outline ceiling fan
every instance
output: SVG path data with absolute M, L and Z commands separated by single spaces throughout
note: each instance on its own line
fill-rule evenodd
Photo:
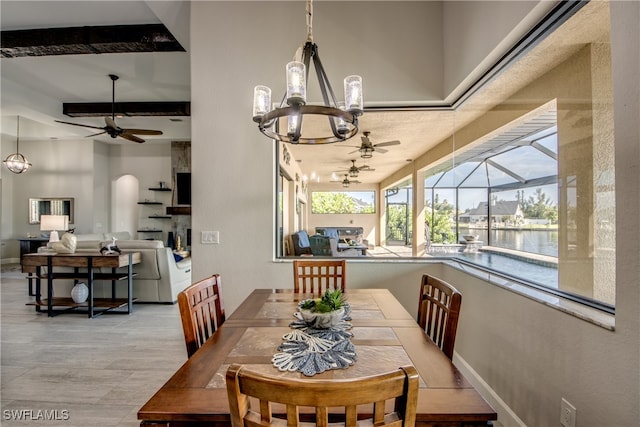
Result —
M 352 165 L 349 169 L 339 170 L 341 172 L 348 172 L 348 176 L 354 178 L 356 178 L 361 171 L 376 171 L 368 165 L 356 166 L 355 164 L 356 160 L 351 160 L 352 164 Z
M 113 74 L 108 74 L 112 81 L 112 113 L 111 117 L 104 117 L 106 126 L 100 127 L 55 120 L 56 122 L 71 125 L 101 130 L 101 132 L 86 136 L 91 137 L 107 133 L 113 138 L 120 137 L 134 142 L 141 143 L 145 142 L 145 140 L 135 135 L 162 135 L 162 131 L 146 129 L 130 129 L 120 128 L 115 121 L 115 82 L 119 77 Z
M 349 187 L 351 183 L 358 184 L 362 182 L 355 180 L 349 180 L 348 176 L 350 176 L 348 174 L 344 174 L 344 177 L 346 177 L 342 180 L 333 180 L 329 182 L 340 182 L 344 188 L 348 188 Z
M 361 137 L 362 143 L 358 148 L 359 149 L 349 153 L 350 154 L 355 153 L 359 151 L 362 158 L 371 158 L 374 151 L 377 151 L 381 153 L 386 153 L 388 150 L 379 147 L 398 145 L 402 142 L 398 140 L 389 141 L 375 144 L 373 144 L 369 138 L 370 132 L 365 130 L 363 133 L 364 136 Z

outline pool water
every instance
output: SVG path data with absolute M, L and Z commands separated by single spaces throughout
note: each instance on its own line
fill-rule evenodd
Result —
M 552 267 L 541 265 L 523 260 L 509 257 L 494 253 L 484 252 L 464 252 L 455 254 L 455 258 L 471 262 L 491 269 L 497 272 L 501 272 L 511 276 L 517 277 L 544 286 L 554 288 L 558 288 L 558 271 L 556 267 Z

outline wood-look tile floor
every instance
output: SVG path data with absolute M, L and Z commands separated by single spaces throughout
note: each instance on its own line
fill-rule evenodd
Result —
M 112 427 L 138 427 L 137 411 L 187 359 L 187 355 L 177 305 L 135 304 L 132 315 L 103 315 L 90 320 L 85 314 L 65 314 L 50 318 L 44 313 L 36 313 L 34 307 L 24 305 L 34 299 L 28 295 L 26 281 L 22 272 L 6 271 L 0 275 L 0 343 L 1 361 L 0 426 L 5 427 L 19 426 Z

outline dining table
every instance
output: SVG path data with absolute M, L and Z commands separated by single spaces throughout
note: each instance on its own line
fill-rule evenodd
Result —
M 260 372 L 283 377 L 326 379 L 346 379 L 367 376 L 395 370 L 400 366 L 413 365 L 421 376 L 417 408 L 416 426 L 431 426 L 492 425 L 491 421 L 497 419 L 497 413 L 448 358 L 421 329 L 415 320 L 388 289 L 347 289 L 344 294 L 349 310 L 344 329 L 349 333 L 349 357 L 340 358 L 344 366 L 322 368 L 316 373 L 302 372 L 291 368 L 291 364 L 278 365 L 276 355 L 287 356 L 282 349 L 294 330 L 300 327 L 300 320 L 295 316 L 301 302 L 315 295 L 295 293 L 293 289 L 255 289 L 249 295 L 226 320 L 222 325 L 137 412 L 142 426 L 230 426 L 230 416 L 224 375 L 231 364 L 238 363 Z

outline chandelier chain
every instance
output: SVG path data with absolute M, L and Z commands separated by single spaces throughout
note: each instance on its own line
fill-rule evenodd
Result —
M 307 2 L 306 9 L 306 15 L 307 33 L 308 33 L 307 37 L 307 41 L 312 42 L 313 42 L 312 25 L 313 27 L 313 7 L 312 0 L 308 0 Z

